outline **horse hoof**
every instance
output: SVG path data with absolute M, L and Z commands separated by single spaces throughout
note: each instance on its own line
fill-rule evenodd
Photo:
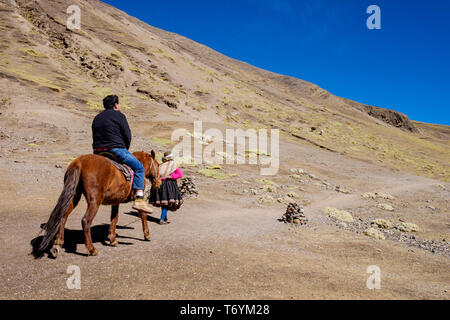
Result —
M 115 240 L 111 242 L 110 240 L 110 246 L 115 247 L 117 246 L 118 242 L 118 241 L 116 238 Z
M 50 249 L 50 257 L 54 258 L 55 260 L 58 256 L 60 251 L 60 247 L 59 246 L 55 246 Z
M 94 248 L 95 249 L 90 250 L 88 254 L 90 256 L 94 256 L 98 255 L 98 250 Z
M 150 241 L 151 240 L 150 235 L 144 235 L 144 240 L 146 241 Z

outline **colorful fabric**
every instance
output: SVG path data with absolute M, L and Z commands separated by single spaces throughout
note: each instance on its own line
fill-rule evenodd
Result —
M 177 169 L 176 163 L 172 160 L 168 160 L 170 161 L 163 162 L 159 167 L 159 171 L 161 179 L 165 179 L 169 178 L 172 173 Z
M 168 179 L 162 181 L 160 188 L 155 188 L 152 186 L 150 193 L 149 199 L 149 203 L 157 207 L 164 207 L 171 211 L 175 211 L 179 209 L 183 202 L 183 199 L 178 187 L 176 180 Z

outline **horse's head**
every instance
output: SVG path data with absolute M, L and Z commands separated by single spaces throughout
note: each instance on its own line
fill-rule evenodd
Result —
M 134 153 L 134 154 L 139 161 L 143 164 L 145 171 L 145 177 L 150 180 L 152 184 L 155 188 L 159 188 L 162 182 L 160 177 L 159 170 L 159 164 L 157 160 L 156 159 L 156 155 L 154 151 L 155 150 L 151 150 L 150 154 L 142 151 Z

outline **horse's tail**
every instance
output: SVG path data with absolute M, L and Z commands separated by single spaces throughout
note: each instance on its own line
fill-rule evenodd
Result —
M 45 225 L 45 234 L 35 253 L 35 257 L 41 255 L 48 247 L 50 243 L 56 235 L 59 229 L 61 221 L 75 195 L 78 186 L 80 175 L 80 169 L 79 162 L 77 161 L 71 164 L 67 170 L 65 174 L 64 181 L 64 187 L 61 193 L 57 203 L 50 216 L 48 221 Z

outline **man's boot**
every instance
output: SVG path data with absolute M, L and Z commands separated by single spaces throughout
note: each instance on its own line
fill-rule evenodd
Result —
M 138 211 L 142 211 L 148 213 L 153 213 L 153 210 L 151 209 L 143 198 L 137 198 L 134 202 L 132 208 Z

